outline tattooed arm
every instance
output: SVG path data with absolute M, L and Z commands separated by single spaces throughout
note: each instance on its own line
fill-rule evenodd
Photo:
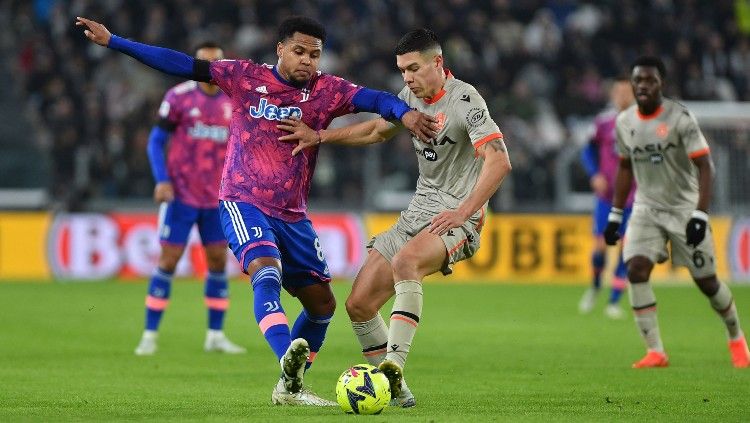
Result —
M 505 177 L 511 171 L 511 166 L 506 148 L 502 138 L 498 137 L 477 147 L 477 155 L 485 159 L 476 184 L 470 194 L 457 209 L 445 211 L 433 218 L 429 232 L 441 235 L 451 229 L 460 226 L 482 207 L 497 190 Z

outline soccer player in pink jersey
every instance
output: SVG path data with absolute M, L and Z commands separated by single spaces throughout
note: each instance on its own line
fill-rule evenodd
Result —
M 226 259 L 226 240 L 223 234 L 217 205 L 219 185 L 225 154 L 232 108 L 230 100 L 216 85 L 188 81 L 175 86 L 167 92 L 158 112 L 160 120 L 150 133 L 148 153 L 156 183 L 154 200 L 161 204 L 158 230 L 162 247 L 157 267 L 151 277 L 146 302 L 145 330 L 135 351 L 135 355 L 153 355 L 157 349 L 157 332 L 163 313 L 169 302 L 171 282 L 177 263 L 183 254 L 192 226 L 197 225 L 204 246 L 209 271 L 205 283 L 205 302 L 208 309 L 208 329 L 204 345 L 204 350 L 237 354 L 244 353 L 245 349 L 230 342 L 223 332 L 224 315 L 229 303 L 227 278 L 225 273 Z M 206 42 L 196 47 L 196 58 L 204 60 L 223 60 L 223 51 L 216 43 Z M 169 140 L 169 147 L 165 159 L 164 148 Z
M 319 23 L 306 17 L 289 17 L 280 24 L 276 49 L 278 61 L 275 65 L 258 64 L 248 60 L 200 60 L 176 51 L 133 42 L 111 34 L 102 24 L 79 17 L 75 25 L 86 27 L 84 34 L 95 43 L 125 53 L 160 71 L 198 81 L 216 83 L 230 97 L 233 107 L 227 153 L 219 193 L 222 223 L 225 235 L 243 270 L 252 277 L 256 321 L 279 361 L 282 375 L 272 392 L 273 403 L 321 406 L 337 405 L 303 389 L 303 375 L 321 347 L 336 304 L 329 282 L 330 276 L 319 240 L 307 216 L 307 198 L 317 157 L 318 148 L 307 149 L 303 154 L 292 156 L 293 145 L 277 141 L 285 133 L 275 125 L 283 118 L 296 117 L 315 130 L 325 129 L 335 117 L 359 111 L 374 112 L 389 120 L 399 120 L 416 136 L 425 141 L 434 137 L 437 128 L 435 119 L 411 109 L 407 103 L 392 94 L 360 87 L 341 78 L 317 71 L 325 39 L 325 28 Z M 282 287 L 299 299 L 304 308 L 291 329 L 279 298 Z
M 592 189 L 597 197 L 593 213 L 594 250 L 592 254 L 592 284 L 584 293 L 579 303 L 579 311 L 584 314 L 588 313 L 593 309 L 597 297 L 601 289 L 601 276 L 606 264 L 606 245 L 602 234 L 607 224 L 607 218 L 612 202 L 616 172 L 619 165 L 619 156 L 616 149 L 615 128 L 615 119 L 620 112 L 626 109 L 635 101 L 628 77 L 624 76 L 616 79 L 610 89 L 610 100 L 612 108 L 598 115 L 595 120 L 595 132 L 591 140 L 582 151 L 582 161 L 589 178 Z M 620 250 L 617 263 L 611 283 L 611 291 L 605 311 L 605 315 L 618 320 L 624 316 L 619 304 L 621 295 L 627 284 L 627 269 Z M 635 190 L 634 183 L 626 201 L 620 233 L 624 233 L 631 211 Z

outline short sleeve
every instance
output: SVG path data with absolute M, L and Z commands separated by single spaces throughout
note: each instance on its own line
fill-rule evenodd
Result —
M 453 107 L 456 118 L 460 120 L 467 130 L 471 142 L 475 149 L 494 139 L 503 138 L 503 134 L 499 129 L 497 125 L 492 119 L 486 104 L 484 100 L 475 89 L 470 89 L 461 92 L 453 101 Z
M 176 126 L 180 121 L 182 113 L 180 105 L 179 98 L 172 88 L 165 95 L 158 109 L 158 114 L 161 121 L 166 121 Z
M 622 120 L 622 113 L 616 120 L 615 128 L 616 144 L 616 148 L 618 155 L 622 158 L 629 158 L 629 153 L 624 140 L 623 131 L 625 131 L 624 126 Z
M 699 127 L 697 120 L 691 112 L 685 110 L 678 121 L 677 130 L 684 147 L 688 155 L 691 159 L 705 155 L 709 153 L 709 146 Z
M 218 60 L 210 62 L 209 69 L 211 76 L 211 82 L 219 86 L 229 97 L 233 96 L 233 90 L 235 86 L 238 73 L 238 69 L 243 68 L 243 65 L 253 63 L 247 60 Z
M 345 79 L 332 75 L 324 75 L 323 86 L 327 93 L 331 98 L 331 106 L 329 110 L 333 112 L 335 116 L 339 116 L 355 112 L 355 107 L 352 101 L 353 97 L 361 88 L 361 87 Z

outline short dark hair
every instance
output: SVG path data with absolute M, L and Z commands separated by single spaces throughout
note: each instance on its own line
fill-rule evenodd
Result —
M 326 38 L 326 32 L 324 26 L 314 19 L 302 16 L 290 16 L 282 21 L 279 25 L 278 30 L 278 38 L 279 42 L 282 42 L 293 36 L 294 33 L 297 32 L 317 38 L 324 42 Z
M 659 72 L 661 78 L 664 79 L 666 78 L 666 68 L 664 63 L 659 57 L 653 56 L 641 56 L 632 63 L 630 68 L 631 74 L 635 67 L 640 66 L 655 67 Z
M 207 48 L 208 49 L 218 49 L 223 50 L 223 49 L 220 44 L 214 41 L 210 40 L 206 40 L 196 44 L 193 49 L 193 52 L 196 53 L 201 49 Z
M 400 39 L 395 49 L 395 55 L 402 55 L 411 52 L 423 52 L 432 49 L 441 48 L 437 35 L 431 30 L 424 28 L 420 28 L 408 32 Z

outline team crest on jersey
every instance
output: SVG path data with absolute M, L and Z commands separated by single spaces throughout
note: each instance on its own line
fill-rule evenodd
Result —
M 302 119 L 302 110 L 298 107 L 280 107 L 273 104 L 270 104 L 266 98 L 261 98 L 257 106 L 250 106 L 249 111 L 250 115 L 255 118 L 263 118 L 269 120 L 279 120 L 292 117 Z
M 656 130 L 656 134 L 658 137 L 663 139 L 666 138 L 669 132 L 669 128 L 668 128 L 667 124 L 662 122 L 657 126 Z
M 435 115 L 435 119 L 437 120 L 437 132 L 440 132 L 445 126 L 445 125 L 447 118 L 445 114 L 445 113 L 440 112 Z

